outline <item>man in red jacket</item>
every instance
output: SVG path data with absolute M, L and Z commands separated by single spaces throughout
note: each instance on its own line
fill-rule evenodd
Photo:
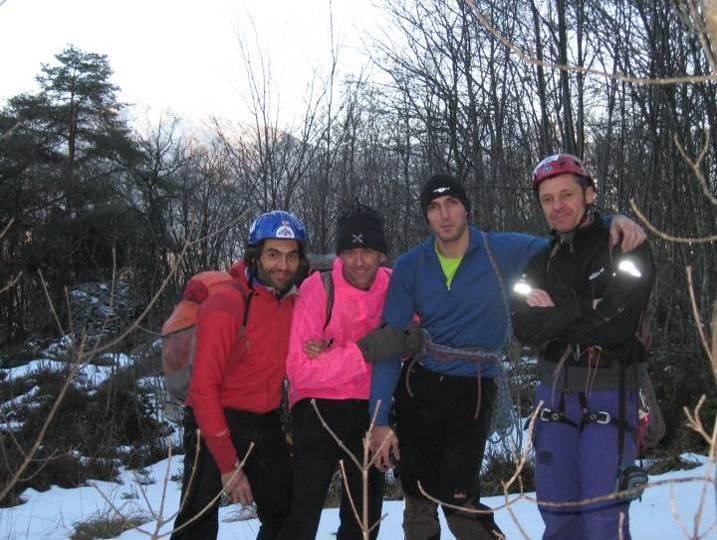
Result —
M 210 503 L 221 490 L 234 503 L 249 504 L 255 501 L 261 525 L 256 540 L 274 540 L 284 521 L 289 507 L 291 472 L 288 446 L 282 431 L 279 412 L 294 301 L 295 282 L 307 264 L 304 252 L 306 236 L 302 222 L 288 212 L 274 211 L 259 216 L 251 226 L 243 264 L 235 271 L 233 283 L 215 292 L 201 305 L 196 328 L 196 348 L 193 371 L 186 405 L 184 445 L 185 450 L 182 502 L 172 540 L 214 539 L 218 531 L 218 503 Z M 196 428 L 200 429 L 199 456 L 195 457 L 197 446 Z

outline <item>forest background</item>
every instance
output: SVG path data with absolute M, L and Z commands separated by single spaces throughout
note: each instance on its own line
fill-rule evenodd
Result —
M 23 487 L 53 483 L 70 469 L 78 482 L 89 476 L 112 477 L 113 463 L 82 461 L 76 457 L 107 458 L 121 443 L 144 450 L 128 456 L 124 463 L 147 464 L 167 453 L 156 440 L 157 425 L 146 415 L 148 405 L 133 380 L 157 370 L 156 334 L 190 275 L 202 270 L 223 268 L 240 257 L 250 222 L 259 213 L 278 208 L 293 211 L 305 221 L 312 253 L 332 253 L 336 214 L 356 197 L 384 213 L 392 258 L 415 245 L 428 234 L 417 200 L 420 184 L 434 172 L 449 171 L 464 182 L 474 209 L 473 221 L 484 229 L 545 234 L 546 228 L 530 186 L 530 171 L 541 158 L 558 150 L 584 156 L 598 181 L 599 205 L 607 212 L 640 213 L 662 234 L 650 234 L 659 274 L 652 298 L 654 316 L 651 373 L 668 427 L 667 436 L 654 455 L 673 456 L 692 450 L 706 452 L 704 439 L 686 426 L 682 406 L 694 407 L 702 394 L 708 395 L 701 413 L 710 426 L 717 410 L 714 376 L 706 356 L 712 303 L 717 295 L 717 202 L 717 87 L 714 32 L 710 38 L 709 1 L 642 0 L 391 0 L 383 3 L 383 32 L 365 43 L 370 69 L 338 78 L 338 54 L 326 74 L 315 79 L 301 104 L 301 121 L 289 127 L 278 121 L 277 95 L 266 60 L 246 34 L 236 34 L 250 91 L 243 100 L 250 122 L 212 118 L 200 131 L 186 127 L 179 116 L 163 115 L 148 129 L 136 129 L 112 79 L 111 57 L 69 45 L 39 69 L 36 91 L 19 94 L 0 104 L 0 333 L 0 368 L 21 365 L 63 334 L 75 339 L 64 351 L 69 365 L 94 345 L 111 344 L 107 351 L 142 351 L 149 360 L 112 379 L 88 401 L 66 387 L 62 376 L 48 372 L 43 379 L 0 384 L 0 403 L 14 399 L 40 380 L 39 395 L 65 395 L 59 406 L 49 399 L 10 437 L 2 436 L 3 486 L 1 504 L 12 504 Z M 77 286 L 89 283 L 109 283 L 117 299 L 104 314 L 82 315 L 72 298 Z M 59 420 L 41 435 L 53 444 L 34 448 L 21 480 L 12 475 L 26 459 L 50 410 Z M 100 355 L 82 355 L 82 362 L 101 362 Z

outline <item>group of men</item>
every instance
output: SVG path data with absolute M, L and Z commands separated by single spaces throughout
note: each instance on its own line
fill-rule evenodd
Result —
M 471 203 L 462 184 L 451 175 L 437 174 L 426 181 L 420 193 L 421 210 L 431 233 L 427 241 L 397 258 L 392 271 L 384 266 L 389 249 L 381 214 L 357 201 L 337 218 L 336 258 L 330 271 L 305 274 L 307 235 L 299 218 L 279 210 L 260 215 L 252 224 L 242 266 L 233 285 L 211 295 L 201 306 L 196 329 L 196 349 L 185 419 L 185 466 L 181 509 L 175 523 L 174 539 L 216 538 L 218 526 L 217 494 L 222 490 L 231 502 L 255 503 L 261 525 L 257 539 L 314 539 L 326 494 L 339 460 L 343 460 L 345 479 L 340 508 L 338 540 L 376 538 L 379 532 L 385 470 L 398 463 L 405 502 L 404 531 L 407 540 L 440 539 L 437 505 L 441 504 L 449 529 L 458 540 L 502 537 L 488 508 L 480 504 L 477 472 L 482 462 L 495 395 L 497 367 L 513 326 L 518 339 L 539 348 L 540 383 L 535 402 L 543 404 L 535 435 L 536 488 L 547 539 L 629 538 L 626 497 L 587 505 L 578 501 L 616 492 L 620 475 L 636 456 L 638 366 L 643 366 L 634 335 L 653 282 L 652 261 L 640 227 L 620 215 L 607 221 L 594 210 L 595 183 L 580 159 L 560 153 L 538 164 L 531 184 L 552 233 L 550 240 L 514 233 L 489 233 L 471 225 Z M 291 447 L 282 430 L 280 407 L 286 379 L 291 417 Z M 364 437 L 370 436 L 370 451 L 364 460 Z

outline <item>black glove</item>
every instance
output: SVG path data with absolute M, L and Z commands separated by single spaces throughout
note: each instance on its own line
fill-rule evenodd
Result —
M 372 363 L 378 361 L 399 356 L 410 356 L 423 349 L 423 337 L 419 327 L 412 324 L 406 331 L 384 325 L 372 331 L 357 342 L 366 362 Z
M 405 336 L 405 350 L 402 356 L 408 356 L 412 357 L 424 351 L 425 344 L 423 331 L 420 326 L 414 322 L 411 322 L 407 330 L 404 332 Z

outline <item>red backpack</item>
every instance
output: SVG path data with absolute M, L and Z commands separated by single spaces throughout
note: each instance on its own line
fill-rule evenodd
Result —
M 171 315 L 164 323 L 161 330 L 162 340 L 162 364 L 166 389 L 172 397 L 182 402 L 186 400 L 191 375 L 195 352 L 195 332 L 199 309 L 202 303 L 217 290 L 233 283 L 233 279 L 230 273 L 219 271 L 208 271 L 199 273 L 192 277 L 185 288 L 181 300 L 174 308 Z M 242 293 L 246 301 L 246 307 L 242 327 L 246 326 L 251 297 Z

